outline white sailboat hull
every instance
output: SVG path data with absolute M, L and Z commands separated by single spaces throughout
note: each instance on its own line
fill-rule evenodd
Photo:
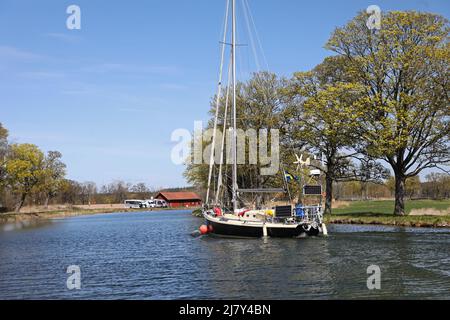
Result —
M 265 236 L 265 232 L 270 237 L 292 238 L 301 236 L 305 234 L 313 236 L 318 235 L 320 231 L 319 228 L 312 228 L 310 225 L 299 222 L 287 223 L 282 223 L 268 222 L 261 220 L 253 219 L 241 219 L 238 217 L 223 216 L 215 217 L 206 210 L 203 214 L 208 224 L 210 233 L 217 235 L 239 237 L 244 237 L 259 238 Z

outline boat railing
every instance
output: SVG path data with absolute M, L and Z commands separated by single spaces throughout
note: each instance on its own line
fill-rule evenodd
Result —
M 315 222 L 320 224 L 321 222 L 322 224 L 323 216 L 322 208 L 319 204 L 315 206 L 302 206 L 294 208 L 296 216 L 301 219 L 302 222 L 309 223 Z

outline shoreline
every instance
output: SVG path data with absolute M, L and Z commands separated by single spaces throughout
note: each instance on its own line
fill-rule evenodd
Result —
M 162 209 L 152 208 L 138 209 L 116 208 L 100 208 L 98 209 L 78 209 L 66 210 L 68 209 L 36 212 L 22 213 L 8 213 L 0 214 L 0 225 L 15 223 L 28 222 L 63 218 L 67 218 L 81 216 L 88 216 L 105 214 L 118 213 L 124 213 L 122 214 L 137 212 L 152 212 L 169 211 L 180 210 L 183 208 L 166 208 Z
M 442 216 L 421 215 L 407 216 L 378 215 L 350 214 L 339 214 L 324 217 L 325 224 L 344 224 L 367 225 L 376 225 L 421 228 L 450 228 L 450 215 Z M 54 219 L 106 214 L 115 213 L 152 212 L 183 210 L 191 210 L 193 216 L 199 218 L 203 218 L 195 214 L 199 209 L 185 208 L 175 208 L 155 209 L 149 210 L 148 208 L 144 209 L 110 208 L 88 209 L 71 209 L 25 213 L 10 213 L 0 214 L 0 225 L 26 222 L 41 221 Z
M 432 228 L 441 229 L 450 228 L 450 216 L 380 216 L 376 217 L 364 216 L 359 216 L 356 214 L 353 215 L 331 216 L 326 216 L 323 221 L 327 224 L 338 224 L 371 225 L 389 226 L 398 227 L 427 228 Z

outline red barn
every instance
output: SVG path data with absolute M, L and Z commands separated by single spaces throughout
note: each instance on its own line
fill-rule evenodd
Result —
M 192 192 L 161 192 L 156 197 L 156 199 L 166 200 L 168 206 L 173 208 L 180 207 L 200 207 L 202 203 L 202 199 L 196 193 Z

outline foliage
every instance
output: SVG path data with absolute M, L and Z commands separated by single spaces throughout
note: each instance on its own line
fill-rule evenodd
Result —
M 40 180 L 39 188 L 46 196 L 45 206 L 48 206 L 48 202 L 50 198 L 54 197 L 60 189 L 61 185 L 66 173 L 66 165 L 61 161 L 62 155 L 59 151 L 49 151 L 46 156 L 44 160 L 43 167 L 43 176 L 41 182 Z
M 298 102 L 298 109 L 302 111 L 300 119 L 297 124 L 298 135 L 306 142 L 309 149 L 315 153 L 325 157 L 325 167 L 317 166 L 325 173 L 326 181 L 326 192 L 325 213 L 331 213 L 331 205 L 333 194 L 333 182 L 343 180 L 357 179 L 357 176 L 370 178 L 374 175 L 369 171 L 373 169 L 379 169 L 375 165 L 362 168 L 367 172 L 358 174 L 350 158 L 358 152 L 349 152 L 357 143 L 359 136 L 359 123 L 365 115 L 366 100 L 364 98 L 364 86 L 357 84 L 343 81 L 347 75 L 343 70 L 342 59 L 332 57 L 324 60 L 324 62 L 309 72 L 296 73 L 290 85 L 291 96 Z
M 446 199 L 450 198 L 450 175 L 443 173 L 431 173 L 426 176 L 426 182 L 422 183 L 421 189 L 422 191 L 422 196 L 431 198 L 436 199 Z
M 370 108 L 364 105 L 366 113 L 361 122 L 361 141 L 366 151 L 373 156 L 387 161 L 394 171 L 396 180 L 396 214 L 405 214 L 404 204 L 405 182 L 407 178 L 416 176 L 426 168 L 435 168 L 442 164 L 448 163 L 450 156 L 449 141 L 450 125 L 449 96 L 449 71 L 450 53 L 448 39 L 448 21 L 440 15 L 426 13 L 393 11 L 383 15 L 381 30 L 374 32 L 366 27 L 367 15 L 363 13 L 359 15 L 345 26 L 335 30 L 326 47 L 337 53 L 339 58 L 345 60 L 345 71 L 349 76 L 350 82 L 365 86 L 365 97 Z
M 414 176 L 406 179 L 405 188 L 405 194 L 409 199 L 413 199 L 412 198 L 419 195 L 421 191 L 421 184 L 420 177 L 418 176 Z
M 141 183 L 136 184 L 131 187 L 131 191 L 137 193 L 145 194 L 150 192 L 149 188 L 145 185 L 147 184 L 141 182 Z
M 3 189 L 5 186 L 5 178 L 6 172 L 5 168 L 6 162 L 6 156 L 8 148 L 8 131 L 0 122 L 0 196 L 3 191 Z M 3 205 L 0 200 L 0 208 Z
M 6 163 L 6 178 L 7 184 L 13 193 L 19 195 L 19 200 L 16 206 L 16 211 L 20 211 L 20 210 L 24 203 L 26 198 L 31 192 L 36 191 L 45 175 L 44 162 L 44 154 L 38 147 L 32 144 L 15 144 L 11 145 Z
M 14 201 L 15 210 L 20 211 L 26 200 L 31 196 L 37 198 L 42 194 L 45 199 L 45 205 L 47 205 L 50 198 L 54 197 L 63 187 L 62 183 L 65 175 L 65 164 L 61 161 L 62 153 L 55 151 L 50 151 L 45 155 L 36 145 L 30 144 L 15 144 L 9 145 L 7 140 L 8 132 L 0 123 L 0 175 L 1 181 L 0 200 L 6 204 Z
M 255 73 L 249 81 L 238 83 L 237 88 L 237 128 L 246 131 L 251 129 L 257 132 L 261 129 L 266 129 L 270 132 L 271 129 L 279 129 L 281 137 L 286 136 L 286 129 L 292 119 L 288 114 L 284 92 L 285 80 L 279 79 L 276 75 L 266 72 L 260 73 Z M 238 173 L 238 184 L 240 188 L 280 187 L 283 183 L 278 176 L 260 176 L 260 167 L 265 165 L 259 162 L 256 164 L 249 164 L 247 160 L 245 165 L 239 165 Z M 197 164 L 191 163 L 187 165 L 184 175 L 189 182 L 204 189 L 207 188 L 209 165 L 209 156 L 205 164 Z M 228 106 L 227 117 L 224 118 L 226 102 L 226 95 L 220 98 L 219 111 L 219 120 L 218 127 L 223 133 L 224 123 L 227 129 L 231 126 L 229 116 L 231 109 L 231 102 Z M 225 185 L 230 185 L 231 173 L 231 165 L 225 164 L 230 160 L 231 152 L 227 152 L 229 145 L 224 149 L 224 169 L 222 175 L 222 180 Z M 216 97 L 213 98 L 211 105 L 210 115 L 215 115 L 216 111 L 215 106 Z M 246 138 L 245 147 L 245 158 L 249 160 L 249 142 Z M 217 181 L 219 169 L 219 165 L 215 165 L 213 173 L 214 174 L 213 181 Z M 216 157 L 220 158 L 221 138 L 216 147 Z M 230 200 L 230 190 L 225 190 L 224 198 Z M 213 128 L 213 118 L 209 123 L 207 129 Z M 285 153 L 282 144 L 281 148 L 281 158 Z M 259 202 L 265 200 L 257 198 L 250 200 Z M 271 150 L 270 138 L 269 136 L 268 150 Z M 224 92 L 229 90 L 225 87 Z
M 123 203 L 128 197 L 128 192 L 129 194 L 131 188 L 131 184 L 125 182 L 120 180 L 111 183 L 102 187 L 102 193 L 111 195 L 111 200 L 110 198 L 111 203 Z
M 5 156 L 5 152 L 7 147 L 8 130 L 0 123 L 0 158 L 2 158 Z

